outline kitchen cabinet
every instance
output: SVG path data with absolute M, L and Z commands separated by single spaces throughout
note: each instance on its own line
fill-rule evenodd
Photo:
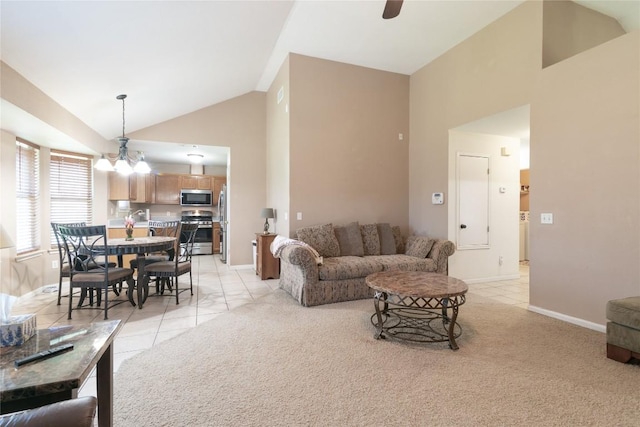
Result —
M 126 231 L 125 227 L 120 227 L 116 228 L 107 228 L 107 239 L 116 238 L 126 238 Z M 148 227 L 134 227 L 133 231 L 133 235 L 134 239 L 137 237 L 146 237 L 148 234 Z M 134 254 L 130 255 L 123 255 L 123 268 L 129 268 L 130 264 L 130 260 L 135 259 L 137 255 Z M 117 263 L 117 256 L 110 256 L 109 261 Z
M 529 211 L 529 207 L 530 203 L 529 199 L 530 183 L 530 179 L 529 168 L 524 170 L 520 170 L 520 182 L 521 186 L 520 193 L 520 211 Z
M 213 223 L 213 238 L 212 236 L 213 242 L 213 253 L 215 254 L 220 253 L 221 246 L 220 243 L 220 234 L 221 232 L 219 223 Z
M 109 200 L 127 200 L 138 203 L 153 203 L 155 180 L 153 176 L 149 174 L 134 174 L 127 176 L 120 175 L 116 172 L 109 172 L 108 178 L 109 192 Z
M 221 193 L 222 186 L 226 184 L 226 177 L 216 176 L 217 177 L 213 177 L 214 181 L 213 190 L 213 200 L 214 204 L 218 203 L 219 197 L 220 191 Z
M 130 176 L 125 176 L 115 172 L 108 172 L 108 183 L 109 187 L 108 196 L 109 200 L 129 200 L 137 198 L 137 182 L 130 179 Z
M 173 174 L 145 175 L 133 174 L 127 177 L 110 171 L 109 176 L 109 200 L 127 200 L 138 203 L 167 204 L 180 204 L 180 189 L 212 190 L 213 195 L 213 203 L 216 204 L 222 187 L 226 182 L 226 177 L 222 176 Z
M 155 204 L 180 204 L 180 175 L 170 174 L 161 174 L 156 176 L 155 181 Z
M 142 175 L 130 176 L 130 188 L 135 185 L 136 189 L 134 193 L 129 195 L 132 196 L 130 200 L 137 203 L 154 203 L 155 195 L 155 177 L 150 174 L 140 174 Z
M 278 279 L 279 277 L 280 263 L 278 258 L 274 258 L 270 250 L 270 246 L 277 234 L 270 234 L 256 233 L 256 240 L 257 244 L 256 249 L 256 273 L 260 278 L 261 280 L 270 279 Z
M 213 186 L 212 182 L 214 179 L 213 177 L 206 175 L 180 175 L 180 189 L 185 189 L 212 190 Z

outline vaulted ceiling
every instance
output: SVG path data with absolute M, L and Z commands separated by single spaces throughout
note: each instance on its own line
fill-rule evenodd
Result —
M 122 132 L 122 106 L 115 96 L 126 93 L 126 133 L 159 123 L 255 90 L 266 91 L 286 56 L 290 52 L 409 75 L 520 4 L 524 0 L 482 1 L 429 1 L 405 0 L 400 14 L 396 19 L 382 20 L 385 0 L 297 1 L 3 1 L 0 5 L 1 29 L 1 59 L 62 106 L 108 140 Z M 629 30 L 639 27 L 640 1 L 600 1 L 577 2 L 613 16 Z M 3 127 L 14 126 L 3 116 Z

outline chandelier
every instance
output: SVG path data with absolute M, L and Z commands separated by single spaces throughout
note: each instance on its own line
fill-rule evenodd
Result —
M 149 173 L 151 169 L 144 159 L 144 153 L 138 152 L 137 158 L 129 155 L 127 145 L 129 139 L 125 135 L 125 102 L 126 94 L 117 95 L 116 99 L 121 100 L 122 104 L 123 119 L 122 120 L 122 136 L 116 139 L 120 144 L 118 154 L 114 165 L 113 166 L 103 153 L 101 157 L 96 163 L 95 168 L 102 171 L 115 171 L 123 175 L 129 175 L 134 172 L 141 174 L 145 174 Z M 134 167 L 131 166 L 132 163 L 136 163 Z

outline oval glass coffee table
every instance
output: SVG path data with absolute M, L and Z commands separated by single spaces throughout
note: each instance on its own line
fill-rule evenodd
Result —
M 371 317 L 371 322 L 376 328 L 375 339 L 390 337 L 415 342 L 448 342 L 452 350 L 459 349 L 455 339 L 463 333 L 460 325 L 456 322 L 459 306 L 465 303 L 468 286 L 461 280 L 441 274 L 424 272 L 391 270 L 370 275 L 366 278 L 367 285 L 374 290 L 374 304 L 375 312 Z

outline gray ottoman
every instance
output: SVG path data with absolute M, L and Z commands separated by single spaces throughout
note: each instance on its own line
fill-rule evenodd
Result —
M 640 360 L 640 296 L 636 296 L 615 300 L 608 301 L 606 307 L 606 316 L 609 321 L 606 328 L 607 340 L 607 357 L 620 362 L 625 363 L 634 358 Z

